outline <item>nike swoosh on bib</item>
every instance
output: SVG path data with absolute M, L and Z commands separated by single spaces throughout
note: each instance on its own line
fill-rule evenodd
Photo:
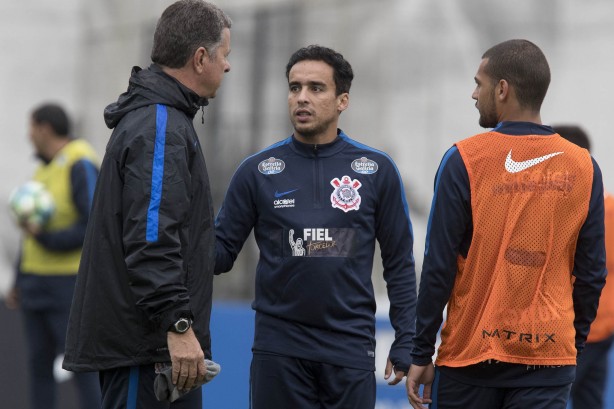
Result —
M 505 169 L 510 173 L 516 173 L 520 172 L 545 161 L 555 156 L 562 154 L 564 152 L 557 152 L 549 154 L 539 157 L 523 161 L 517 162 L 512 159 L 512 150 L 510 150 L 506 158 L 505 165 Z

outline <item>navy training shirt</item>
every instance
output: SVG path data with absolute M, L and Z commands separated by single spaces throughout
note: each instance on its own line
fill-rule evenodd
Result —
M 216 220 L 216 273 L 229 271 L 252 228 L 260 251 L 256 274 L 255 300 L 252 305 L 256 312 L 254 350 L 307 359 L 357 369 L 374 370 L 376 304 L 371 278 L 376 239 L 379 243 L 390 305 L 389 316 L 396 335 L 388 356 L 398 370 L 407 371 L 410 364 L 411 340 L 414 333 L 416 293 L 412 228 L 401 176 L 389 155 L 358 143 L 338 130 L 338 139 L 326 145 L 304 144 L 290 137 L 246 159 L 239 167 L 232 179 L 225 199 Z

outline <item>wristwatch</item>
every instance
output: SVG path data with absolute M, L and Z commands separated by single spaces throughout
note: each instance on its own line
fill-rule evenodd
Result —
M 175 323 L 170 326 L 169 331 L 171 331 L 177 333 L 182 334 L 188 331 L 188 330 L 191 326 L 192 322 L 192 320 L 188 318 L 179 318 Z

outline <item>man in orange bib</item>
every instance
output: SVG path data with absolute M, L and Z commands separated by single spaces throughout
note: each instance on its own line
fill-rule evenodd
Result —
M 550 82 L 550 71 L 546 58 L 537 46 L 527 40 L 511 40 L 495 45 L 483 54 L 475 79 L 477 85 L 472 97 L 480 114 L 479 125 L 493 130 L 457 142 L 444 156 L 438 170 L 428 229 L 417 311 L 416 333 L 407 390 L 411 405 L 417 409 L 428 403 L 431 409 L 454 408 L 490 409 L 501 408 L 564 409 L 574 380 L 577 357 L 584 347 L 590 325 L 595 316 L 601 290 L 605 282 L 604 205 L 601 171 L 588 152 L 556 134 L 552 128 L 541 124 L 540 109 Z M 441 332 L 442 341 L 434 364 L 435 341 L 447 303 L 447 318 Z
M 609 275 L 614 269 L 614 196 L 605 192 L 604 199 L 606 258 L 606 264 L 608 272 L 606 283 L 602 291 L 596 316 L 590 328 L 585 348 L 578 362 L 576 373 L 576 377 L 571 390 L 572 409 L 604 409 L 604 395 L 608 373 L 608 355 L 614 340 L 614 276 Z M 553 127 L 555 131 L 564 138 L 590 151 L 590 141 L 587 134 L 581 127 L 574 125 L 559 125 Z

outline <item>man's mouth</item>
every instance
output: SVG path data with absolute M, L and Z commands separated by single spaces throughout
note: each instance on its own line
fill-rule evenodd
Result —
M 305 120 L 309 119 L 312 115 L 310 111 L 303 109 L 299 109 L 295 111 L 295 117 L 299 120 Z

